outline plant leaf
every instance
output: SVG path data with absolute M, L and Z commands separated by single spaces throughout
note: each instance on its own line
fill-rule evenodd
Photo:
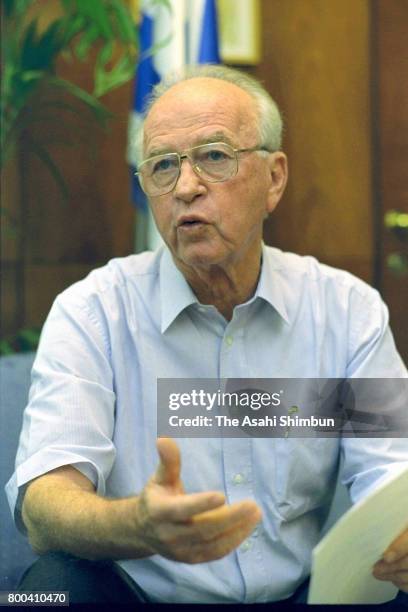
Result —
M 33 350 L 37 348 L 40 336 L 41 330 L 32 328 L 25 329 L 21 329 L 17 335 L 17 340 L 22 349 L 26 351 Z
M 99 64 L 103 66 L 107 64 L 112 58 L 114 46 L 114 44 L 112 40 L 108 40 L 102 47 L 98 55 L 97 61 Z
M 63 46 L 63 35 L 61 29 L 64 20 L 62 18 L 54 21 L 43 33 L 38 39 L 35 59 L 36 63 L 33 68 L 46 70 L 47 72 L 54 71 L 55 64 L 57 57 Z
M 7 355 L 11 355 L 15 353 L 15 351 L 12 347 L 12 346 L 8 341 L 4 340 L 0 340 L 0 355 L 7 356 Z
M 99 32 L 96 24 L 91 24 L 86 30 L 79 40 L 75 46 L 75 51 L 76 55 L 81 61 L 85 60 L 88 52 L 91 47 L 98 38 L 99 36 Z
M 60 88 L 65 90 L 78 99 L 85 103 L 88 107 L 96 116 L 104 125 L 107 120 L 113 116 L 113 115 L 94 95 L 90 94 L 81 88 L 66 80 L 56 77 L 50 77 L 46 80 L 51 84 L 55 85 Z
M 71 16 L 75 12 L 76 8 L 76 4 L 75 0 L 60 0 L 66 13 Z
M 26 29 L 24 37 L 22 41 L 20 64 L 21 68 L 29 69 L 33 69 L 32 61 L 33 51 L 36 47 L 37 20 L 35 19 L 31 22 L 30 22 Z
M 82 15 L 76 15 L 72 16 L 68 15 L 70 16 L 65 17 L 64 21 L 62 25 L 63 35 L 63 42 L 64 52 L 68 51 L 67 46 L 71 41 L 80 31 L 84 29 L 86 22 Z
M 117 31 L 122 42 L 133 44 L 137 47 L 138 43 L 137 30 L 136 25 L 129 11 L 125 9 L 122 0 L 111 0 L 111 7 L 116 17 Z
M 30 138 L 28 143 L 31 151 L 43 162 L 45 166 L 49 171 L 51 175 L 54 179 L 60 190 L 64 200 L 67 200 L 69 194 L 67 185 L 59 169 L 53 160 L 49 152 L 36 141 L 35 141 Z
M 30 5 L 34 3 L 33 0 L 14 0 L 12 3 L 14 6 L 15 13 L 22 15 L 24 15 L 28 9 Z
M 134 74 L 135 70 L 135 61 L 131 59 L 128 55 L 123 55 L 109 72 L 107 71 L 97 62 L 95 66 L 95 74 L 94 79 L 95 83 L 94 94 L 97 98 L 116 88 L 130 80 Z
M 83 15 L 86 19 L 97 26 L 98 33 L 102 38 L 109 39 L 113 38 L 113 33 L 110 22 L 106 5 L 106 3 L 99 0 L 76 0 L 77 8 L 78 13 Z

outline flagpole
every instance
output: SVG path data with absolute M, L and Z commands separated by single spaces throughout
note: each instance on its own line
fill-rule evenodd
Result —
M 129 130 L 129 148 L 128 157 L 131 168 L 135 169 L 136 152 L 132 146 L 137 129 L 141 124 L 145 107 L 144 101 L 155 84 L 170 72 L 178 70 L 189 64 L 206 63 L 219 63 L 217 20 L 217 14 L 215 0 L 167 0 L 162 4 L 154 0 L 140 0 L 139 4 L 142 18 L 140 22 L 140 60 L 136 75 L 134 108 Z M 137 181 L 133 178 L 132 189 L 132 199 L 137 209 L 135 236 L 135 252 L 155 249 L 163 243 L 157 228 L 149 205 Z M 157 48 L 153 56 L 148 53 L 156 44 Z

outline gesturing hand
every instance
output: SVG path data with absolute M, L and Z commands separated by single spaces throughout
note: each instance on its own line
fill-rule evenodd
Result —
M 138 518 L 143 536 L 144 544 L 154 552 L 167 558 L 188 563 L 199 563 L 218 559 L 229 553 L 248 537 L 261 518 L 261 511 L 254 501 L 248 500 L 226 506 L 224 494 L 217 492 L 206 492 L 190 494 L 185 493 L 180 477 L 180 454 L 177 444 L 170 438 L 159 438 L 157 444 L 160 460 L 158 468 L 139 496 Z
M 408 528 L 398 536 L 390 545 L 384 554 L 383 559 L 379 561 L 374 565 L 373 572 L 374 577 L 380 580 L 390 581 L 402 591 L 408 592 Z

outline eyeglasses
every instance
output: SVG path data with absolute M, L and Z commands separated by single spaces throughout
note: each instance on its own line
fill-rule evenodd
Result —
M 264 147 L 257 147 L 237 149 L 223 142 L 216 142 L 193 147 L 181 153 L 167 153 L 153 156 L 143 161 L 135 174 L 139 177 L 140 184 L 144 192 L 150 197 L 164 195 L 172 191 L 176 185 L 181 171 L 181 164 L 183 159 L 188 159 L 196 175 L 209 182 L 221 182 L 226 181 L 236 175 L 238 171 L 238 153 L 262 151 L 269 151 Z

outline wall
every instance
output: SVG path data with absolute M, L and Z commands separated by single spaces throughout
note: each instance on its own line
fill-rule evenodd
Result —
M 264 0 L 261 4 L 263 11 L 263 60 L 254 73 L 264 82 L 283 110 L 286 124 L 286 130 L 283 147 L 289 158 L 290 178 L 286 194 L 275 215 L 271 217 L 266 229 L 267 241 L 282 248 L 305 254 L 313 254 L 325 263 L 348 269 L 367 280 L 371 280 L 373 251 L 372 234 L 371 154 L 370 123 L 369 3 L 364 0 L 344 0 L 337 2 L 322 0 L 274 0 L 270 2 Z
M 377 0 L 375 8 L 375 21 L 376 43 L 375 48 L 377 72 L 376 77 L 377 102 L 375 132 L 376 140 L 375 145 L 376 161 L 373 171 L 378 197 L 379 215 L 381 219 L 387 211 L 395 210 L 408 214 L 408 53 L 407 42 L 408 2 L 404 0 Z M 398 275 L 392 272 L 386 264 L 387 258 L 391 253 L 408 254 L 408 227 L 400 237 L 394 233 L 384 230 L 384 225 L 379 225 L 376 232 L 376 241 L 378 266 L 378 284 L 385 300 L 389 307 L 391 325 L 396 337 L 397 345 L 404 359 L 408 364 L 408 273 Z
M 264 82 L 283 110 L 286 126 L 284 149 L 289 156 L 290 181 L 283 200 L 264 228 L 266 241 L 286 250 L 315 255 L 322 261 L 348 270 L 369 281 L 373 280 L 378 238 L 375 233 L 374 152 L 372 138 L 375 109 L 373 105 L 372 74 L 378 70 L 377 60 L 372 64 L 373 15 L 377 3 L 369 0 L 261 0 L 263 58 L 261 64 L 249 70 Z M 86 141 L 71 147 L 56 147 L 56 155 L 69 183 L 70 197 L 65 205 L 53 181 L 36 160 L 26 156 L 22 158 L 23 180 L 18 179 L 15 168 L 9 169 L 6 198 L 13 213 L 17 214 L 22 200 L 28 210 L 26 221 L 29 238 L 25 247 L 25 260 L 21 263 L 11 236 L 3 239 L 4 287 L 2 298 L 4 330 L 9 333 L 22 326 L 41 323 L 56 293 L 111 257 L 126 255 L 132 251 L 134 212 L 129 202 L 128 171 L 125 163 L 126 127 L 132 89 L 129 85 L 107 96 L 105 102 L 117 116 L 107 135 L 89 121 L 76 130 Z M 61 73 L 88 87 L 91 79 L 90 67 L 75 63 L 60 66 Z M 388 0 L 381 4 L 384 14 L 405 0 Z M 68 134 L 76 134 L 67 116 L 62 123 Z M 385 75 L 381 86 L 388 87 Z M 23 290 L 17 286 L 23 278 Z

